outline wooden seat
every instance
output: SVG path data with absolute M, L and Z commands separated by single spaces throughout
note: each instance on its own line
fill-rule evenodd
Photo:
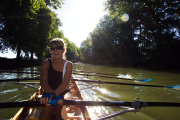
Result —
M 38 120 L 41 112 L 41 108 L 35 108 L 31 109 L 32 112 L 31 113 L 28 117 L 28 120 Z

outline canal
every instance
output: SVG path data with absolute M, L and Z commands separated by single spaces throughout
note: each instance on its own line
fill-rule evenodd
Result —
M 88 100 L 111 101 L 133 101 L 137 96 L 140 100 L 150 102 L 180 102 L 180 90 L 177 90 L 164 87 L 154 87 L 140 86 L 136 86 L 109 84 L 102 84 L 100 85 L 92 83 L 78 82 L 79 85 L 85 99 Z M 107 66 L 86 64 L 80 63 L 74 63 L 74 69 L 92 72 L 97 73 L 101 73 L 114 74 L 121 77 L 137 79 L 147 79 L 151 78 L 152 81 L 147 82 L 128 80 L 116 79 L 99 77 L 95 76 L 88 76 L 88 79 L 93 80 L 99 80 L 106 81 L 127 83 L 138 84 L 159 85 L 163 86 L 180 85 L 180 74 L 177 72 L 169 72 L 148 70 L 140 68 L 128 68 Z M 178 120 L 180 117 L 179 110 L 180 112 L 180 107 L 145 107 L 140 109 L 140 111 L 135 113 L 133 112 L 126 113 L 115 117 L 111 118 L 111 120 Z M 0 82 L 0 102 L 5 102 L 26 100 L 30 98 L 30 97 L 36 90 L 33 88 L 12 82 Z M 122 110 L 122 109 L 115 107 L 106 107 L 101 106 L 97 107 L 88 107 L 91 111 L 91 115 L 95 118 L 99 118 L 107 114 L 115 112 Z M 0 79 L 7 79 L 20 77 L 24 78 L 25 77 L 30 78 L 35 77 L 39 77 L 39 75 L 26 74 L 14 73 L 0 73 Z M 0 109 L 0 118 L 4 118 L 9 119 L 16 113 L 19 108 L 11 108 L 9 109 Z M 16 69 L 15 71 L 27 72 L 37 72 L 41 67 L 29 67 L 27 68 Z M 74 78 L 83 78 L 87 76 L 74 75 Z M 38 88 L 39 84 L 36 84 L 34 86 Z

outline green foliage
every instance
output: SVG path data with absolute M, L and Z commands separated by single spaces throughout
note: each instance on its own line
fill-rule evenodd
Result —
M 34 15 L 34 11 L 31 9 L 33 4 L 29 1 L 17 0 L 12 1 L 8 0 L 3 0 L 3 6 L 2 4 L 3 12 L 2 11 L 3 18 L 2 23 L 3 27 L 1 28 L 2 32 L 1 36 L 3 43 L 3 45 L 9 47 L 11 50 L 16 51 L 17 51 L 17 58 L 20 58 L 21 49 L 22 50 L 26 51 L 29 48 L 27 47 L 28 41 L 28 36 L 27 34 L 23 34 L 30 30 L 26 27 L 34 22 L 34 21 L 30 16 Z M 37 8 L 39 8 L 40 4 L 41 3 L 35 5 L 37 5 Z
M 3 14 L 4 18 L 3 21 L 2 35 L 1 37 L 3 41 L 4 46 L 8 46 L 11 50 L 16 51 L 17 51 L 17 58 L 21 58 L 20 57 L 22 50 L 27 56 L 29 52 L 30 54 L 31 52 L 31 59 L 33 59 L 33 54 L 36 53 L 37 57 L 42 58 L 42 55 L 45 48 L 47 44 L 47 40 L 49 40 L 51 35 L 50 30 L 57 29 L 54 24 L 55 24 L 59 25 L 59 21 L 58 23 L 52 21 L 58 21 L 55 19 L 53 19 L 57 16 L 53 13 L 52 13 L 50 9 L 45 6 L 44 1 L 35 0 L 35 1 L 29 0 L 31 1 L 22 0 L 10 1 L 6 0 L 4 1 L 3 2 Z M 38 46 L 41 45 L 41 47 Z
M 75 45 L 73 42 L 69 42 L 67 45 L 67 59 L 70 60 L 75 61 L 79 61 L 80 59 L 80 55 L 79 50 Z
M 22 57 L 22 53 L 26 53 L 24 57 L 29 58 L 29 54 L 31 54 L 30 59 L 33 60 L 33 56 L 36 55 L 36 56 L 40 61 L 46 57 L 48 48 L 48 42 L 52 39 L 57 37 L 64 38 L 63 32 L 58 30 L 61 25 L 62 25 L 60 20 L 57 16 L 52 10 L 47 7 L 47 5 L 56 8 L 61 6 L 63 1 L 55 0 L 12 0 L 14 1 L 8 0 L 3 0 L 2 3 L 3 12 L 2 13 L 3 18 L 1 24 L 1 30 L 0 28 L 2 34 L 0 36 L 1 40 L 0 42 L 2 46 L 0 48 L 2 52 L 7 50 L 7 48 L 9 48 L 13 51 L 17 53 L 17 57 L 18 59 Z M 79 51 L 77 47 L 72 43 L 69 42 L 68 39 L 64 39 L 68 45 L 68 58 L 73 59 L 79 59 Z
M 131 32 L 131 27 L 127 24 L 116 24 L 114 20 L 110 20 L 112 19 L 108 16 L 104 16 L 104 17 L 100 22 L 96 28 L 91 34 L 92 39 L 93 43 L 93 47 L 94 63 L 111 64 L 127 64 L 133 60 L 135 59 L 135 55 L 137 58 L 136 47 L 136 43 L 131 37 L 127 37 L 127 36 L 131 36 L 132 30 Z
M 99 23 L 98 25 L 91 34 L 91 38 L 93 46 L 93 59 L 91 62 L 95 63 L 114 64 L 135 66 L 141 65 L 145 66 L 166 67 L 171 68 L 176 65 L 179 65 L 180 56 L 174 52 L 180 49 L 178 32 L 180 28 L 178 27 L 179 22 L 178 11 L 179 1 L 173 0 L 158 1 L 152 0 L 145 1 L 143 0 L 107 0 L 106 4 L 106 8 L 109 12 L 109 16 L 105 16 Z M 124 13 L 128 14 L 130 19 L 124 23 L 122 19 Z M 89 59 L 89 55 L 88 57 L 86 52 L 83 53 L 84 60 Z M 88 45 L 84 43 L 85 47 L 84 47 L 83 51 L 87 51 Z
M 62 5 L 64 0 L 44 0 L 46 4 L 47 5 L 53 7 L 54 9 L 61 8 L 61 4 Z
M 91 38 L 87 38 L 89 39 L 83 41 L 81 44 L 80 50 L 82 55 L 81 57 L 82 61 L 89 63 L 92 63 L 92 58 L 93 54 L 94 54 L 92 50 L 93 50 L 93 47 Z

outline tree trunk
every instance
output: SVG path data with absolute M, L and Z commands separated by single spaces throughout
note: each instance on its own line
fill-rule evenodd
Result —
M 20 57 L 21 51 L 19 44 L 17 47 L 17 54 L 16 58 L 18 59 L 22 58 Z
M 31 56 L 30 60 L 33 60 L 33 52 L 31 50 Z

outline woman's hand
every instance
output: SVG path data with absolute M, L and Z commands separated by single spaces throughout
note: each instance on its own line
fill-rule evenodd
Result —
M 47 97 L 41 97 L 43 98 L 39 98 L 41 99 L 39 100 L 41 104 L 47 104 L 51 102 L 51 98 Z
M 47 104 L 51 102 L 51 99 L 55 99 L 56 98 L 56 94 L 53 92 L 51 92 L 51 93 L 43 95 L 42 99 L 41 97 L 40 99 L 40 103 L 43 104 Z

